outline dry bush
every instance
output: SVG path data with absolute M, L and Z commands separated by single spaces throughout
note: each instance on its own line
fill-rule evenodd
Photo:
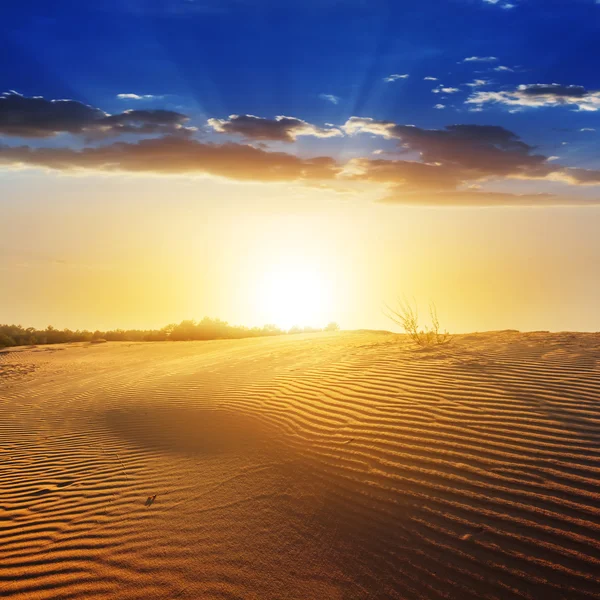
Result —
M 420 328 L 418 312 L 417 308 L 412 306 L 406 299 L 402 300 L 399 299 L 396 308 L 392 308 L 387 305 L 384 314 L 395 323 L 401 326 L 412 341 L 421 347 L 426 348 L 448 344 L 451 340 L 451 335 L 446 331 L 441 331 L 436 307 L 434 303 L 429 304 L 429 308 L 431 323 L 431 327 Z

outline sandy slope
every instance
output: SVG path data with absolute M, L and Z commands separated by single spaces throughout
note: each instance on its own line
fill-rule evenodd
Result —
M 452 346 L 433 352 L 412 351 L 402 337 L 379 333 L 359 332 L 216 342 L 83 345 L 0 354 L 0 595 L 13 598 L 217 599 L 531 598 L 544 599 L 600 598 L 600 335 L 495 333 L 460 337 Z M 144 506 L 148 497 L 157 494 L 153 505 Z

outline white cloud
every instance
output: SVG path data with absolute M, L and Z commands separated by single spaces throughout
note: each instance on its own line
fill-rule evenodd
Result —
M 507 2 L 505 2 L 501 3 L 501 0 L 483 0 L 484 3 L 494 5 L 506 10 L 514 8 L 515 6 L 514 4 Z
M 503 66 L 502 65 L 494 68 L 494 71 L 501 72 L 514 72 L 514 69 L 510 68 L 511 67 Z
M 161 95 L 152 95 L 150 94 L 140 95 L 132 93 L 120 93 L 122 94 L 117 94 L 116 98 L 123 100 L 143 100 L 162 99 L 165 97 Z
M 473 82 L 464 84 L 466 86 L 475 88 L 476 87 L 484 86 L 489 84 L 490 82 L 489 80 L 479 79 L 475 79 Z
M 389 82 L 393 82 L 402 79 L 407 79 L 409 76 L 409 74 L 392 74 L 382 79 L 384 80 L 382 81 Z
M 586 128 L 582 128 L 578 131 L 583 132 L 594 132 L 597 130 L 594 128 L 584 127 Z M 597 0 L 597 3 L 600 4 L 600 0 Z
M 458 88 L 450 87 L 444 87 L 441 85 L 437 88 L 435 88 L 431 91 L 434 93 L 444 93 L 449 94 L 456 93 L 460 91 Z
M 462 62 L 493 62 L 498 60 L 498 58 L 493 56 L 482 57 L 476 56 L 472 56 L 464 59 Z
M 423 80 L 430 81 L 438 81 L 438 79 L 437 77 L 427 76 L 423 78 L 425 79 Z
M 438 109 L 443 109 L 447 107 L 443 104 L 437 104 L 433 106 L 435 107 L 433 108 Z
M 347 121 L 341 128 L 345 133 L 350 135 L 358 133 L 369 133 L 389 138 L 393 137 L 392 131 L 395 127 L 395 123 L 387 121 L 377 121 L 372 118 L 366 117 L 351 117 Z
M 330 102 L 337 105 L 339 103 L 340 97 L 330 94 L 319 94 L 319 98 Z
M 503 104 L 518 109 L 522 107 L 542 107 L 573 106 L 582 111 L 597 111 L 600 107 L 600 91 L 589 91 L 581 86 L 572 85 L 566 86 L 554 83 L 550 84 L 533 84 L 519 85 L 516 90 L 495 92 L 489 91 L 477 91 L 465 103 L 470 104 L 480 105 L 487 103 Z

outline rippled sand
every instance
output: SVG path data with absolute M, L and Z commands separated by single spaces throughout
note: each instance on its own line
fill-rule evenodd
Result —
M 85 345 L 36 348 L 0 353 L 0 596 L 23 599 L 334 599 L 571 599 L 600 598 L 600 335 L 502 332 L 458 337 L 452 345 L 430 352 L 416 351 L 400 336 L 369 331 L 231 341 Z

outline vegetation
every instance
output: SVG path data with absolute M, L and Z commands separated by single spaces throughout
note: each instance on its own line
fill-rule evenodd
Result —
M 108 331 L 97 331 L 77 330 L 73 331 L 69 329 L 59 330 L 49 325 L 45 330 L 38 330 L 32 327 L 25 328 L 19 325 L 0 325 L 0 347 L 41 344 L 50 344 L 76 342 L 83 342 L 100 343 L 106 341 L 179 341 L 198 340 L 235 339 L 323 331 L 323 330 L 309 327 L 301 328 L 296 326 L 287 331 L 283 330 L 272 324 L 251 328 L 230 325 L 226 322 L 206 317 L 200 321 L 186 320 L 177 325 L 172 324 L 157 330 L 126 330 L 120 329 Z M 335 323 L 330 323 L 324 330 L 328 331 L 337 331 L 340 327 Z
M 451 341 L 451 336 L 447 331 L 441 332 L 439 320 L 435 304 L 431 303 L 429 308 L 431 323 L 431 327 L 420 328 L 419 323 L 418 308 L 414 307 L 407 301 L 398 300 L 396 308 L 392 308 L 386 305 L 385 315 L 395 323 L 401 326 L 413 342 L 422 347 L 429 347 L 446 344 Z

